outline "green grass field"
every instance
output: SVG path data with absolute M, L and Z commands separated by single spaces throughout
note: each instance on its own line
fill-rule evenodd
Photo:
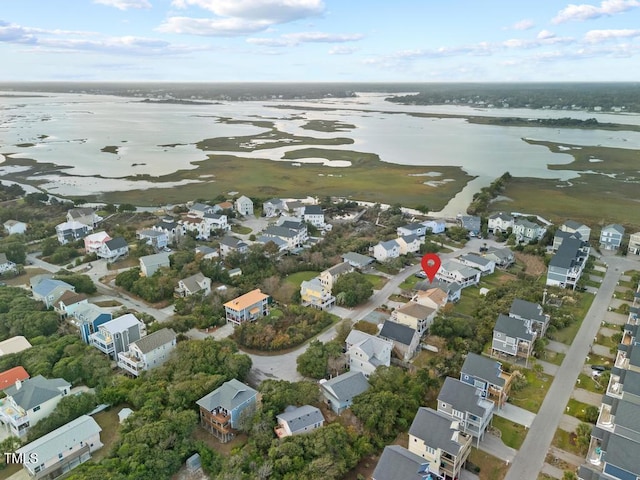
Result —
M 365 277 L 372 283 L 374 290 L 378 290 L 382 288 L 387 282 L 386 278 L 378 275 L 372 274 L 364 274 Z
M 525 375 L 528 383 L 524 388 L 516 392 L 512 391 L 509 398 L 509 402 L 515 405 L 534 413 L 537 413 L 553 380 L 552 376 L 545 374 L 536 375 L 532 370 L 520 369 L 520 372 Z
M 285 278 L 285 282 L 289 283 L 299 288 L 303 281 L 307 281 L 319 275 L 320 272 L 312 271 L 301 271 L 289 275 Z
M 498 416 L 494 415 L 492 422 L 492 426 L 500 430 L 502 434 L 501 439 L 506 446 L 519 450 L 527 435 L 527 431 L 524 426 L 518 424 Z

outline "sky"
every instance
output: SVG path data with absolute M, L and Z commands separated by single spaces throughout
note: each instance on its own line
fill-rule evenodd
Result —
M 2 0 L 0 12 L 0 81 L 152 81 L 201 82 L 403 82 L 638 81 L 640 77 L 640 0 L 608 0 L 574 4 L 559 0 Z

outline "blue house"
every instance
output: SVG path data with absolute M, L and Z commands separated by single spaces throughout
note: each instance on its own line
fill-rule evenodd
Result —
M 88 344 L 90 343 L 89 336 L 98 331 L 99 326 L 107 322 L 112 320 L 112 314 L 109 312 L 93 304 L 86 304 L 80 306 L 74 310 L 73 315 L 74 319 L 73 323 L 79 328 L 80 334 L 83 341 Z
M 600 238 L 600 248 L 608 250 L 616 250 L 620 248 L 624 235 L 625 231 L 624 227 L 618 224 L 612 224 L 606 226 L 602 228 Z
M 335 377 L 328 381 L 320 380 L 320 386 L 321 392 L 327 405 L 338 415 L 351 406 L 354 397 L 368 390 L 369 384 L 366 378 L 362 372 L 351 371 Z
M 236 379 L 232 379 L 196 402 L 200 410 L 201 425 L 224 444 L 234 438 L 236 429 L 240 426 L 241 415 L 246 409 L 249 413 L 255 409 L 258 401 L 258 392 Z
M 460 380 L 481 390 L 482 397 L 493 401 L 498 409 L 506 403 L 511 385 L 511 374 L 503 371 L 501 363 L 485 356 L 469 352 L 461 369 Z

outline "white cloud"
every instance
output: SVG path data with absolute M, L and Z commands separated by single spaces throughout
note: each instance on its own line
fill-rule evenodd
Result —
M 535 25 L 533 21 L 529 19 L 525 19 L 515 23 L 509 27 L 508 28 L 508 29 L 517 30 L 521 31 L 528 30 L 534 27 Z
M 581 21 L 593 19 L 605 16 L 609 16 L 627 11 L 640 6 L 640 1 L 636 0 L 604 0 L 598 6 L 587 4 L 579 4 L 581 5 L 570 4 L 559 12 L 552 20 L 552 23 L 558 24 L 570 21 Z
M 640 36 L 640 30 L 624 29 L 617 30 L 592 30 L 587 32 L 584 37 L 584 41 L 591 43 L 599 43 L 605 41 L 618 39 L 625 38 L 632 38 Z
M 363 38 L 363 34 L 333 34 L 321 32 L 300 32 L 298 33 L 287 34 L 277 38 L 248 38 L 247 42 L 252 44 L 276 47 L 295 46 L 304 43 L 345 43 L 359 40 Z
M 336 46 L 331 48 L 328 52 L 328 54 L 333 55 L 346 55 L 354 53 L 356 49 L 352 47 L 342 46 Z
M 210 19 L 203 19 L 187 17 L 170 17 L 167 21 L 159 26 L 156 30 L 165 33 L 188 34 L 206 36 L 236 36 L 249 34 L 263 31 L 271 25 L 270 22 L 257 20 L 255 21 L 238 18 Z
M 543 30 L 539 32 L 536 38 L 540 40 L 544 40 L 554 38 L 557 36 L 554 33 L 547 30 Z
M 137 9 L 148 9 L 152 7 L 151 3 L 147 0 L 94 0 L 94 3 L 109 6 L 116 8 L 120 10 Z
M 185 8 L 189 6 L 196 6 L 211 12 L 220 17 L 229 17 L 256 20 L 265 20 L 274 24 L 285 23 L 312 16 L 320 15 L 324 11 L 325 7 L 323 0 L 173 0 L 172 5 L 179 8 Z

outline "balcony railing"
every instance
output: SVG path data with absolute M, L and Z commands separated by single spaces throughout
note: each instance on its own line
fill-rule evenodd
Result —
M 620 377 L 616 375 L 611 375 L 607 389 L 607 395 L 612 396 L 618 398 L 622 398 L 623 389 L 623 385 L 620 381 Z
M 615 363 L 615 367 L 626 370 L 629 366 L 629 360 L 626 355 L 626 352 L 620 351 L 617 352 Z
M 604 452 L 602 451 L 600 439 L 593 437 L 591 439 L 587 456 L 587 460 L 591 465 L 598 466 L 602 466 L 602 456 Z
M 611 406 L 606 404 L 602 404 L 599 415 L 597 421 L 596 425 L 601 428 L 609 430 L 612 430 L 614 422 L 615 417 L 611 413 Z

